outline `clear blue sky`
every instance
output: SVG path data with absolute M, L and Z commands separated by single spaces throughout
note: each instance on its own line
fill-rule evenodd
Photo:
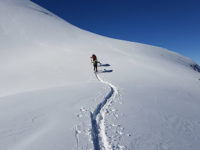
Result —
M 199 64 L 200 64 L 200 1 L 198 0 L 31 0 L 40 5 L 64 19 L 70 23 L 83 29 L 102 35 L 119 39 L 138 42 L 162 47 L 178 52 L 182 54 L 191 58 Z

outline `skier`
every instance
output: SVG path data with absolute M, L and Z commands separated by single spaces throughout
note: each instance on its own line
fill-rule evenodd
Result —
M 94 54 L 89 58 L 91 58 L 91 62 L 92 62 L 94 67 L 94 71 L 97 72 L 98 71 L 97 66 L 98 62 L 99 64 L 100 62 L 99 63 L 95 54 Z

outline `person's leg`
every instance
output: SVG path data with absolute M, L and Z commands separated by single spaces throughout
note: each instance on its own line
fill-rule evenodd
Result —
M 95 70 L 97 73 L 97 63 L 95 63 L 94 68 L 95 66 Z
M 97 69 L 97 65 L 96 68 L 96 73 L 98 70 Z
M 95 64 L 93 64 L 94 70 L 95 72 Z

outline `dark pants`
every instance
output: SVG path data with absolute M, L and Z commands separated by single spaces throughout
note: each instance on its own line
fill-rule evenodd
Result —
M 98 71 L 97 69 L 97 65 L 96 61 L 93 65 L 94 67 L 94 71 L 97 72 Z

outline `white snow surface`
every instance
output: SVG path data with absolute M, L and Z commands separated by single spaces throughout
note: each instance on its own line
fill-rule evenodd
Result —
M 73 26 L 45 9 L 28 0 L 0 0 L 0 122 L 0 150 L 96 150 L 100 149 L 127 150 L 200 150 L 200 74 L 190 66 L 196 63 L 188 58 L 174 52 L 169 51 L 165 49 L 153 46 L 131 42 L 113 39 L 97 35 L 83 30 Z M 100 72 L 95 75 L 89 58 L 93 53 L 97 55 L 98 59 L 103 65 L 98 68 Z

